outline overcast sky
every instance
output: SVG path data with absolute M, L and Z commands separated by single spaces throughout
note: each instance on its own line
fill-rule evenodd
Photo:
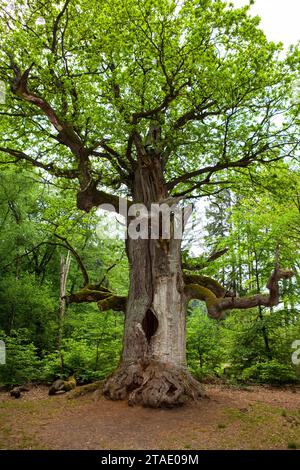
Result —
M 283 42 L 286 46 L 298 42 L 300 39 L 300 0 L 255 0 L 255 4 L 250 8 L 254 15 L 258 15 L 262 18 L 261 26 L 270 40 L 277 42 L 279 41 Z M 248 4 L 249 0 L 230 0 L 237 6 L 242 6 Z

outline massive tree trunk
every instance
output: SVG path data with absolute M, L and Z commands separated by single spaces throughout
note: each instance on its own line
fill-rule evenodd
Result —
M 186 319 L 186 300 L 180 262 L 180 241 L 171 239 L 164 247 L 157 240 L 141 240 L 134 242 L 132 239 L 129 243 L 129 258 L 131 267 L 130 288 L 126 311 L 124 340 L 122 360 L 119 368 L 108 380 L 104 389 L 105 395 L 113 399 L 123 399 L 128 398 L 130 404 L 141 404 L 153 407 L 178 405 L 183 403 L 188 397 L 197 398 L 204 394 L 200 384 L 193 379 L 187 370 L 186 359 L 185 323 Z
M 181 266 L 181 240 L 174 238 L 171 221 L 170 238 L 163 239 L 160 226 L 160 235 L 158 239 L 150 239 L 151 220 L 149 220 L 149 235 L 147 239 L 131 239 L 129 234 L 127 241 L 127 251 L 130 269 L 130 288 L 126 308 L 124 341 L 121 364 L 117 370 L 108 380 L 104 388 L 105 395 L 112 399 L 128 399 L 130 404 L 140 404 L 151 407 L 172 406 L 184 403 L 186 399 L 191 397 L 195 399 L 203 395 L 202 387 L 188 372 L 186 362 L 186 310 L 187 298 L 184 291 L 184 284 Z M 167 197 L 160 166 L 154 164 L 160 161 L 154 158 L 151 166 L 139 167 L 136 174 L 134 200 L 143 203 L 149 210 L 151 203 L 160 202 Z
M 279 280 L 293 277 L 292 271 L 280 269 L 277 252 L 275 268 L 267 284 L 268 294 L 261 293 L 244 297 L 237 297 L 234 292 L 228 292 L 215 280 L 189 270 L 182 271 L 181 258 L 181 241 L 180 230 L 176 232 L 178 217 L 184 229 L 185 213 L 178 208 L 173 209 L 176 202 L 174 198 L 169 197 L 163 177 L 162 159 L 159 155 L 146 153 L 143 146 L 137 141 L 137 148 L 141 147 L 141 154 L 138 160 L 133 183 L 133 190 L 128 219 L 128 234 L 126 246 L 130 270 L 130 287 L 128 297 L 115 295 L 108 289 L 100 285 L 86 284 L 82 290 L 68 296 L 68 302 L 96 302 L 100 310 L 111 309 L 125 311 L 125 327 L 122 357 L 119 367 L 108 379 L 104 387 L 104 394 L 113 400 L 128 399 L 130 404 L 140 404 L 151 407 L 174 406 L 182 404 L 189 398 L 196 399 L 205 395 L 201 385 L 187 371 L 185 338 L 187 302 L 191 299 L 198 299 L 205 302 L 209 316 L 216 319 L 221 318 L 225 311 L 236 309 L 247 309 L 259 306 L 271 307 L 279 303 Z M 151 210 L 152 204 L 158 204 L 164 215 L 157 218 Z M 227 251 L 226 250 L 212 254 L 207 260 L 213 260 Z M 83 206 L 90 206 L 91 196 L 89 192 Z M 162 222 L 170 223 L 170 232 L 166 232 Z M 175 212 L 164 213 L 163 204 Z M 136 230 L 131 231 L 132 223 Z M 152 228 L 157 236 L 153 237 Z

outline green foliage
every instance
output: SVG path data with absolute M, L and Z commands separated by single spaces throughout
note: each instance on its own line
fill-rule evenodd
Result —
M 51 337 L 55 332 L 55 324 L 56 320 L 54 300 L 49 285 L 45 284 L 41 286 L 36 277 L 30 274 L 22 274 L 17 278 L 9 274 L 0 280 L 0 324 L 5 331 L 10 332 L 14 329 L 27 328 L 28 335 L 40 351 L 51 348 L 52 341 Z
M 256 364 L 243 370 L 241 377 L 241 380 L 248 382 L 251 381 L 259 383 L 275 384 L 279 385 L 287 383 L 294 383 L 299 381 L 299 376 L 297 376 L 294 368 L 290 365 L 280 363 L 275 359 L 265 362 Z
M 187 320 L 187 354 L 188 364 L 194 376 L 200 379 L 206 376 L 218 374 L 220 369 L 220 365 L 222 362 L 222 346 L 221 344 L 222 332 L 220 324 L 207 317 L 207 314 L 198 306 L 192 310 Z
M 88 151 L 91 174 L 100 176 L 101 185 L 120 193 L 130 190 L 132 161 L 127 156 L 127 144 L 133 132 L 145 139 L 149 128 L 149 117 L 160 123 L 163 139 L 158 150 L 163 150 L 168 158 L 165 166 L 166 180 L 206 166 L 225 164 L 219 180 L 224 180 L 235 173 L 225 165 L 245 158 L 242 168 L 254 160 L 259 168 L 262 163 L 275 161 L 283 147 L 288 153 L 293 147 L 295 128 L 291 118 L 298 110 L 290 101 L 299 62 L 297 49 L 291 50 L 286 58 L 281 59 L 282 45 L 269 42 L 260 27 L 258 18 L 249 15 L 249 6 L 235 8 L 229 2 L 210 0 L 161 1 L 145 0 L 70 0 L 63 6 L 50 0 L 46 5 L 37 0 L 28 3 L 23 0 L 16 5 L 1 9 L 0 29 L 3 45 L 0 52 L 0 79 L 8 84 L 14 81 L 16 66 L 23 73 L 28 70 L 28 90 L 40 97 L 51 106 L 57 119 L 53 119 L 31 100 L 16 99 L 12 87 L 7 86 L 6 101 L 1 119 L 0 131 L 4 141 L 8 132 L 15 137 L 9 149 L 22 150 L 23 154 L 12 154 L 2 146 L 0 152 L 4 160 L 11 161 L 12 155 L 18 157 L 17 163 L 24 167 L 33 164 L 44 170 L 57 175 L 77 167 L 78 163 L 74 146 L 66 144 L 52 130 L 59 131 L 62 122 L 76 131 L 77 137 Z M 193 176 L 180 184 L 178 189 L 187 190 L 197 182 Z M 273 118 L 282 113 L 282 126 Z M 112 145 L 112 152 L 107 150 L 106 142 Z M 136 157 L 135 148 L 131 153 L 131 159 Z M 213 186 L 207 186 L 208 193 L 214 190 Z M 287 128 L 291 133 L 286 139 Z
M 28 330 L 22 329 L 23 330 L 13 331 L 10 336 L 6 335 L 3 331 L 0 331 L 0 336 L 3 341 L 5 341 L 6 347 L 6 365 L 0 365 L 0 384 L 8 386 L 24 384 L 29 381 L 39 380 L 41 378 L 40 371 L 40 362 L 38 358 L 36 348 L 33 343 L 29 339 L 30 335 Z
M 291 449 L 295 450 L 300 448 L 300 444 L 294 441 L 289 441 L 287 445 L 288 450 L 289 449 Z
M 104 241 L 98 238 L 96 227 L 97 219 L 93 215 L 81 217 L 74 210 L 74 205 L 65 190 L 63 194 L 49 186 L 44 186 L 30 177 L 27 173 L 21 174 L 15 169 L 6 169 L 0 173 L 0 180 L 3 190 L 0 194 L 0 327 L 1 331 L 0 338 L 6 341 L 8 352 L 7 366 L 0 365 L 0 383 L 8 385 L 18 384 L 32 380 L 50 382 L 60 376 L 67 377 L 75 371 L 79 383 L 105 377 L 119 362 L 123 328 L 123 316 L 112 312 L 102 313 L 92 304 L 68 306 L 65 317 L 61 355 L 58 351 L 59 270 L 61 253 L 66 254 L 68 249 L 61 240 L 54 237 L 54 233 L 66 238 L 82 257 L 89 273 L 91 282 L 103 281 L 106 286 L 121 294 L 126 293 L 128 269 L 123 247 L 120 242 L 113 240 Z M 82 274 L 75 259 L 73 257 L 67 285 L 68 292 L 78 289 L 82 286 Z
M 123 324 L 123 319 L 121 315 L 110 312 L 102 314 L 97 311 L 91 306 L 86 313 L 86 309 L 80 313 L 80 308 L 75 307 L 74 310 L 69 312 L 65 327 L 65 331 L 67 336 L 63 342 L 61 353 L 55 352 L 46 355 L 43 359 L 43 379 L 49 382 L 58 377 L 66 378 L 74 373 L 79 383 L 83 383 L 104 378 L 117 366 L 120 356 L 122 342 Z
M 6 101 L 0 112 L 0 328 L 8 348 L 8 364 L 0 367 L 0 381 L 6 385 L 31 380 L 50 380 L 75 373 L 78 380 L 84 382 L 104 377 L 118 364 L 124 319 L 113 312 L 100 313 L 91 305 L 68 306 L 63 323 L 61 348 L 58 352 L 59 270 L 60 255 L 74 248 L 66 291 L 73 292 L 82 287 L 83 279 L 74 251 L 83 259 L 92 283 L 101 282 L 123 296 L 128 290 L 128 265 L 121 241 L 99 239 L 107 229 L 106 221 L 95 213 L 83 214 L 75 207 L 74 193 L 80 180 L 81 190 L 94 180 L 100 188 L 122 195 L 133 196 L 134 165 L 140 149 L 131 143 L 136 137 L 140 145 L 146 143 L 150 120 L 158 121 L 162 138 L 156 151 L 162 156 L 165 181 L 177 181 L 174 193 L 195 197 L 210 195 L 205 252 L 197 257 L 206 274 L 213 274 L 230 291 L 237 295 L 262 292 L 274 266 L 275 252 L 280 245 L 280 262 L 294 269 L 299 268 L 299 175 L 296 163 L 278 162 L 285 156 L 295 156 L 298 141 L 299 107 L 290 102 L 294 80 L 299 71 L 299 51 L 293 47 L 284 59 L 281 46 L 267 41 L 257 19 L 249 16 L 249 7 L 236 9 L 227 2 L 209 0 L 176 2 L 172 0 L 69 0 L 63 8 L 60 3 L 21 0 L 5 14 L 6 0 L 0 16 L 0 34 L 3 39 L 0 54 L 0 77 L 7 85 Z M 209 319 L 198 304 L 189 310 L 187 325 L 188 362 L 193 373 L 200 378 L 230 370 L 234 379 L 284 382 L 292 379 L 290 344 L 300 337 L 298 302 L 300 286 L 292 280 L 282 284 L 283 305 L 272 311 L 262 309 L 231 313 L 228 318 L 217 323 Z M 37 97 L 42 106 L 14 93 L 12 85 L 27 69 L 28 75 L 27 92 Z M 215 250 L 228 248 L 228 253 L 211 263 L 206 263 L 208 255 Z

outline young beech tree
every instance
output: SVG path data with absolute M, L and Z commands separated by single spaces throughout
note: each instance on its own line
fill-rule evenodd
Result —
M 269 42 L 259 27 L 259 19 L 249 17 L 249 8 L 236 9 L 220 0 L 66 0 L 61 2 L 33 0 L 2 3 L 0 17 L 1 50 L 0 55 L 0 78 L 6 85 L 6 102 L 1 108 L 1 133 L 0 152 L 2 162 L 37 167 L 55 177 L 69 179 L 69 186 L 77 187 L 77 206 L 87 212 L 102 204 L 111 204 L 118 211 L 118 195 L 127 198 L 128 205 L 141 202 L 149 209 L 151 203 L 183 204 L 184 199 L 198 197 L 229 187 L 233 173 L 253 166 L 268 165 L 279 159 L 294 155 L 297 141 L 289 98 L 297 65 L 297 51 L 293 51 L 285 61 L 278 58 L 282 47 Z M 125 330 L 122 360 L 118 369 L 107 381 L 104 391 L 108 397 L 156 407 L 179 404 L 189 397 L 195 398 L 203 394 L 201 387 L 189 374 L 186 368 L 185 345 L 186 308 L 190 298 L 205 301 L 209 315 L 217 319 L 228 309 L 275 305 L 278 301 L 278 280 L 292 276 L 277 265 L 268 282 L 269 293 L 240 298 L 226 295 L 225 289 L 214 280 L 182 269 L 181 258 L 181 240 L 170 235 L 169 239 L 127 239 L 126 246 L 130 269 L 130 286 L 127 298 L 116 296 L 103 287 L 86 284 L 80 293 L 70 296 L 70 301 L 96 301 L 100 309 L 125 310 Z

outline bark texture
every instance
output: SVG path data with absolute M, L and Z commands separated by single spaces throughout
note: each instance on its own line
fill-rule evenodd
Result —
M 108 380 L 104 388 L 104 394 L 114 400 L 128 398 L 129 403 L 155 407 L 180 405 L 190 398 L 196 399 L 204 395 L 203 387 L 191 377 L 187 369 L 185 336 L 186 304 L 183 275 L 181 267 L 181 239 L 176 239 L 171 235 L 169 239 L 160 238 L 153 240 L 151 238 L 135 240 L 128 238 L 127 251 L 130 267 L 130 287 L 126 307 L 124 340 L 122 360 L 118 369 Z M 151 165 L 146 161 L 136 171 L 134 201 L 143 202 L 149 209 L 152 202 L 165 200 L 167 196 L 159 160 L 152 156 Z

